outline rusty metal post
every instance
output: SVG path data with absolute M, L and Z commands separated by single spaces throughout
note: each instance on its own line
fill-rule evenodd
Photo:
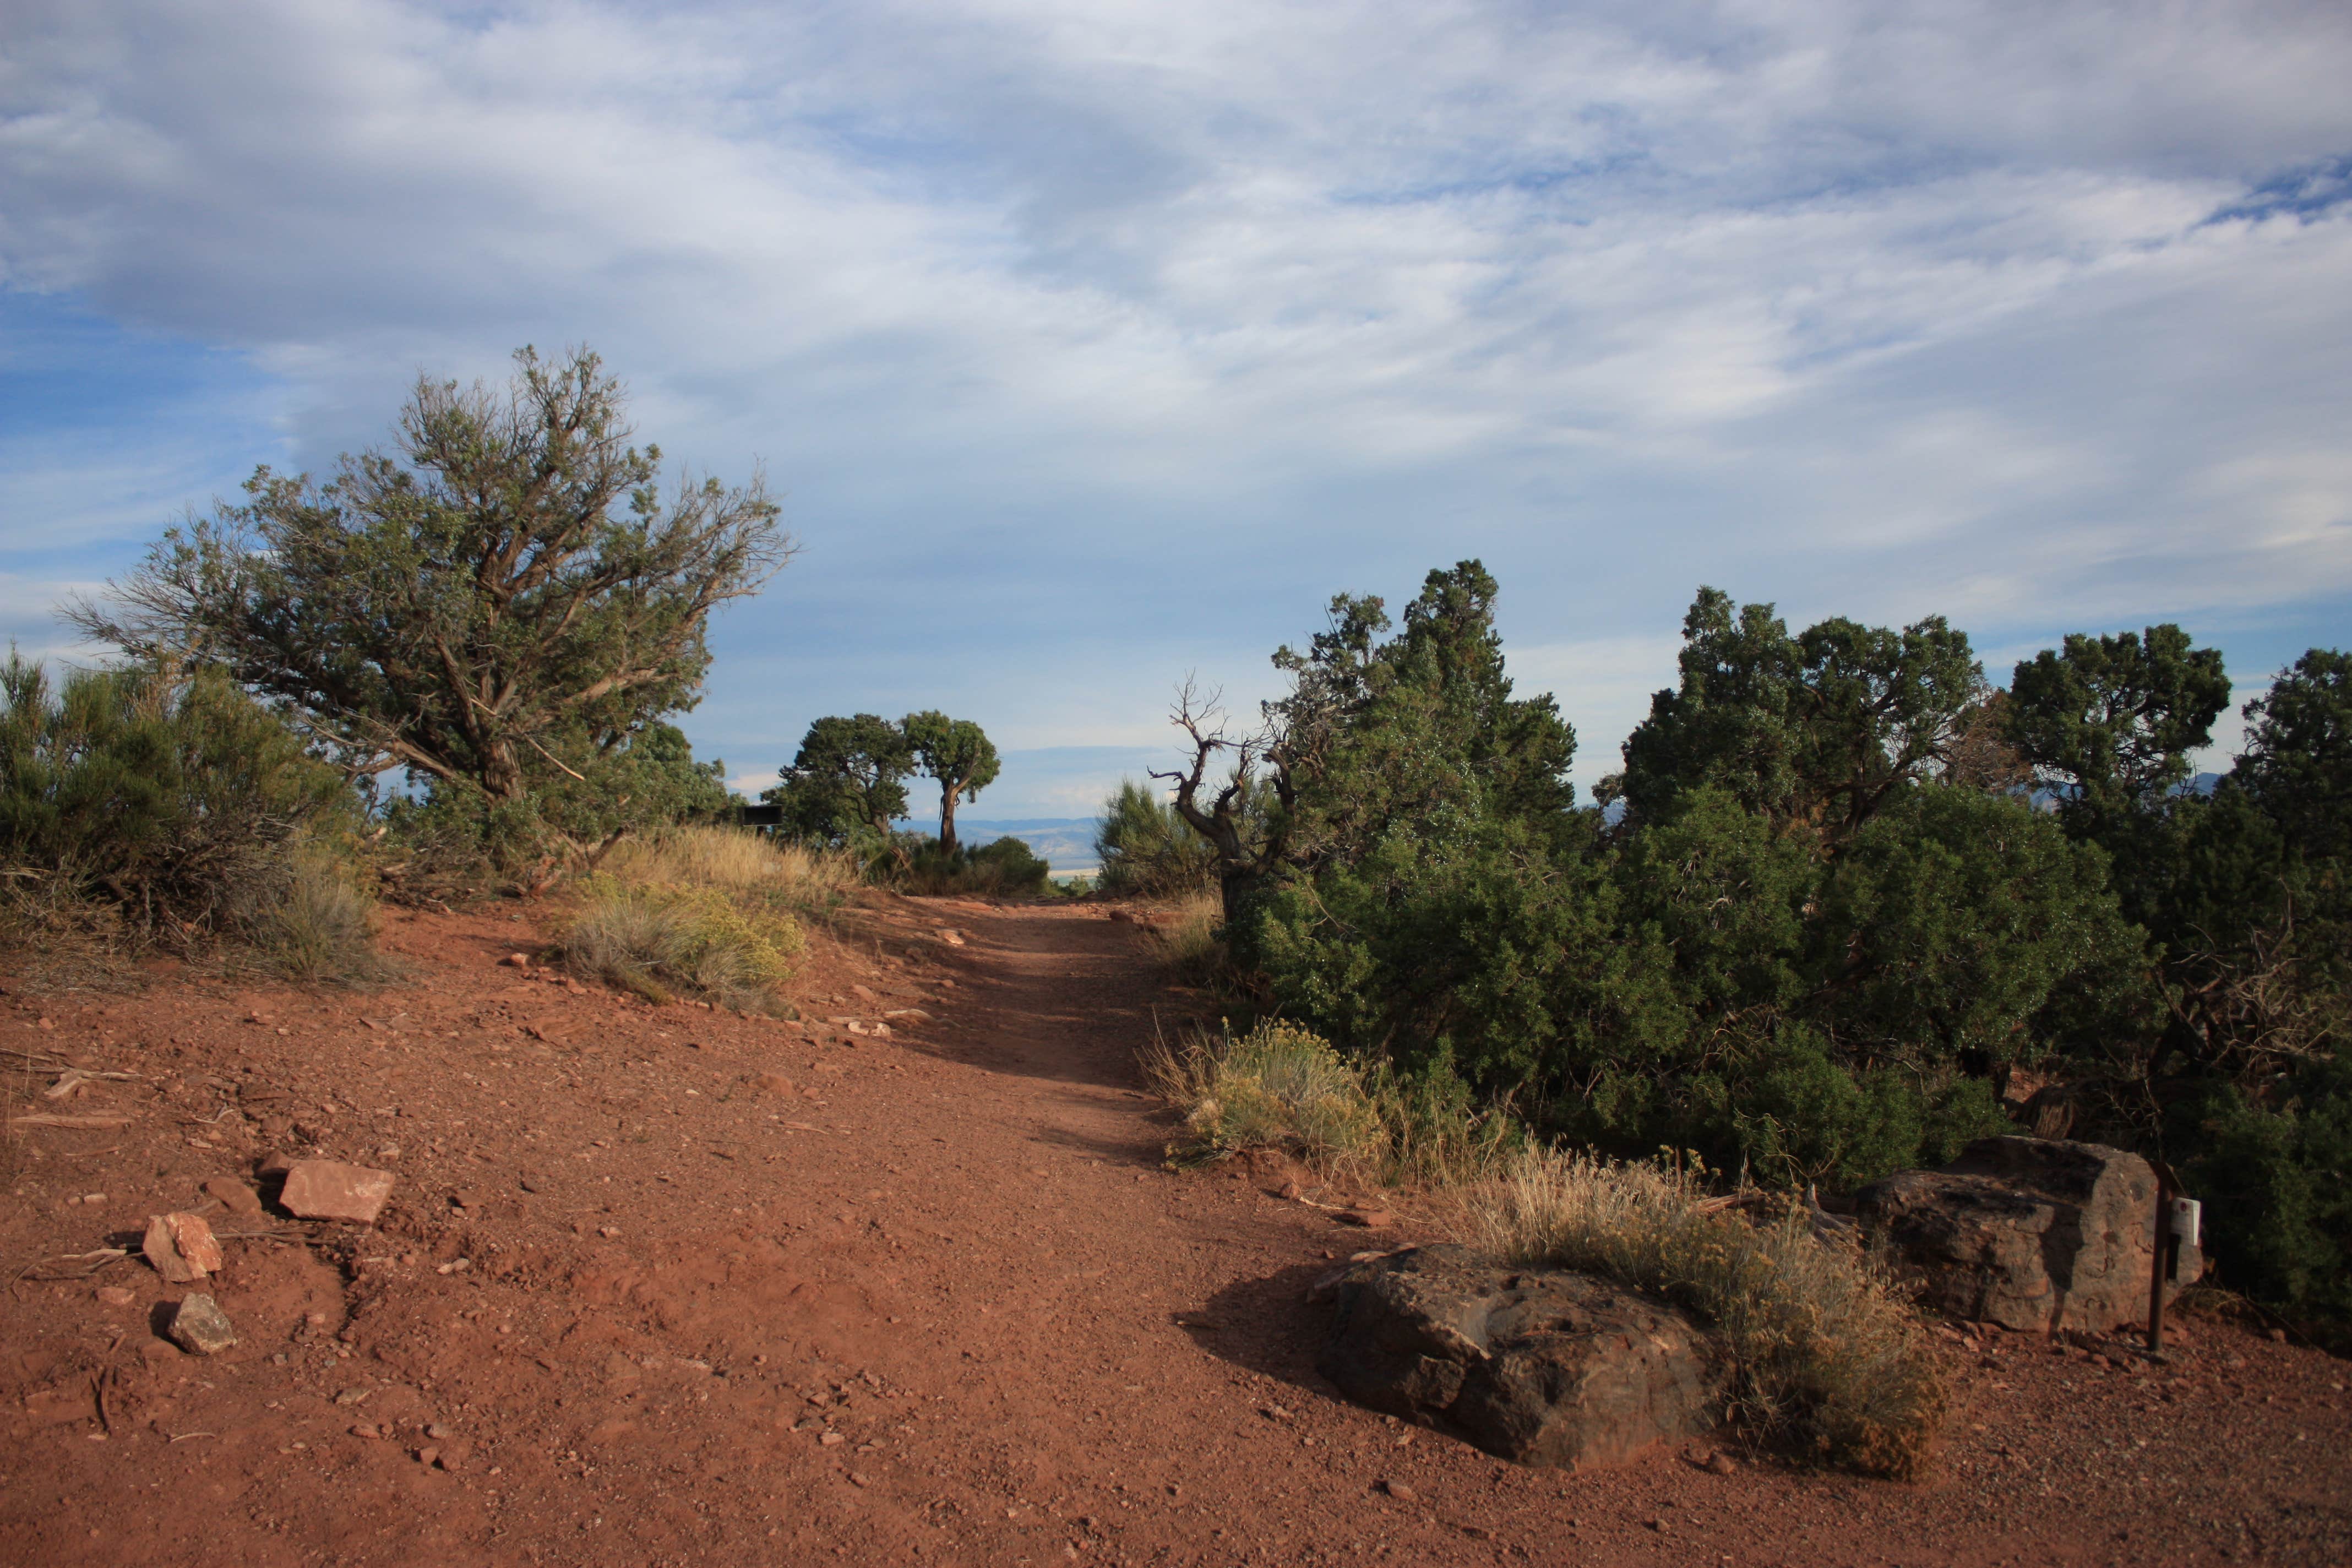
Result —
M 2165 1163 L 2151 1161 L 2157 1177 L 2147 1340 L 2147 1350 L 2152 1357 L 2161 1353 L 2164 1308 L 2164 1289 L 2168 1270 L 2170 1234 L 2170 1202 L 2175 1185 L 2170 1169 Z

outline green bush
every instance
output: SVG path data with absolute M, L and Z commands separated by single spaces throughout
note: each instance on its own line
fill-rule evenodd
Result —
M 54 692 L 44 669 L 12 654 L 0 673 L 0 851 L 14 897 L 58 910 L 109 906 L 142 937 L 182 941 L 231 929 L 259 908 L 254 893 L 283 874 L 296 841 L 349 827 L 355 820 L 356 800 L 339 771 L 316 759 L 280 721 L 216 671 L 133 667 L 71 672 Z
M 1126 780 L 1107 801 L 1095 837 L 1101 869 L 1097 886 L 1109 894 L 1151 898 L 1179 897 L 1214 887 L 1218 869 L 1213 847 L 1180 817 L 1172 806 L 1146 787 Z
M 980 847 L 961 846 L 950 850 L 928 836 L 901 835 L 895 842 L 901 851 L 901 858 L 884 858 L 877 861 L 877 875 L 907 891 L 928 895 L 961 895 L 983 897 L 1034 897 L 1045 893 L 1051 867 L 1019 838 L 1000 838 Z
M 2216 1084 L 2194 1108 L 2193 1125 L 2180 1130 L 2180 1141 L 2200 1149 L 2180 1172 L 2186 1184 L 2206 1204 L 2205 1247 L 2218 1265 L 2221 1280 L 2305 1320 L 2332 1319 L 2338 1326 L 2352 1321 L 2352 1066 L 2331 1060 L 2302 1063 L 2255 1094 L 2230 1083 Z
M 735 799 L 723 785 L 723 762 L 697 763 L 685 735 L 674 726 L 658 721 L 646 723 L 605 748 L 579 737 L 557 748 L 562 764 L 534 755 L 525 789 L 501 799 L 467 779 L 433 781 L 419 796 L 395 798 L 384 804 L 385 881 L 394 893 L 444 899 L 469 897 L 499 886 L 534 892 L 552 884 L 571 870 L 592 866 L 598 852 L 621 837 L 645 835 L 731 811 Z

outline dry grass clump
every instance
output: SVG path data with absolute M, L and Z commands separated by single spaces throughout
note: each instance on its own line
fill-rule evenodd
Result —
M 1145 1053 L 1144 1067 L 1157 1092 L 1186 1111 L 1187 1139 L 1175 1152 L 1193 1162 L 1203 1162 L 1253 1148 L 1278 1148 L 1313 1162 L 1360 1161 L 1378 1152 L 1384 1131 L 1360 1070 L 1317 1036 L 1295 1026 L 1272 1020 L 1239 1038 L 1199 1037 L 1174 1049 L 1161 1042 Z
M 1822 1458 L 1864 1472 L 1907 1479 L 1925 1474 L 1950 1398 L 1947 1381 L 1916 1320 L 1874 1261 L 1852 1244 L 1818 1239 L 1801 1208 L 1761 1226 L 1707 1204 L 1697 1173 L 1679 1165 L 1615 1163 L 1572 1152 L 1523 1151 L 1491 1179 L 1465 1188 L 1459 1198 L 1477 1240 L 1507 1261 L 1591 1271 L 1687 1306 L 1706 1319 L 1737 1357 L 1736 1414 L 1761 1431 L 1801 1436 Z
M 732 827 L 697 825 L 673 827 L 644 838 L 623 839 L 607 854 L 600 870 L 626 885 L 713 889 L 808 915 L 819 915 L 840 904 L 864 879 L 855 857 L 845 851 L 818 849 Z
M 1175 1047 L 1160 1040 L 1143 1053 L 1143 1067 L 1155 1091 L 1184 1112 L 1185 1134 L 1170 1150 L 1180 1161 L 1198 1164 L 1257 1147 L 1281 1150 L 1336 1176 L 1371 1184 L 1433 1186 L 1470 1180 L 1492 1170 L 1519 1135 L 1507 1115 L 1469 1116 L 1463 1108 L 1404 1088 L 1384 1068 L 1361 1068 L 1306 1028 L 1274 1019 L 1240 1037 L 1198 1031 Z
M 269 878 L 242 922 L 268 965 L 299 983 L 358 983 L 386 978 L 393 967 L 374 950 L 374 900 L 355 883 L 350 863 L 314 845 L 293 851 L 276 876 Z
M 793 974 L 792 959 L 805 944 L 796 912 L 822 914 L 837 905 L 859 881 L 852 859 L 723 827 L 684 826 L 648 839 L 617 845 L 601 869 L 578 884 L 576 909 L 557 942 L 562 958 L 573 970 L 662 1003 L 680 992 L 745 1011 L 776 1011 L 776 987 Z
M 601 872 L 582 883 L 580 906 L 559 940 L 562 955 L 572 968 L 662 1004 L 680 991 L 745 1011 L 770 1011 L 775 1006 L 774 988 L 792 974 L 791 957 L 803 947 L 803 934 L 791 914 L 748 908 L 719 889 L 625 883 Z
M 1220 934 L 1223 918 L 1221 896 L 1213 889 L 1192 893 L 1176 904 L 1171 920 L 1150 928 L 1149 937 L 1159 963 L 1171 973 L 1190 984 L 1205 984 L 1218 979 L 1228 967 L 1228 952 Z

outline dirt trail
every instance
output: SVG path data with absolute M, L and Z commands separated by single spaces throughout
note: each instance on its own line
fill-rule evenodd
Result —
M 20 1129 L 10 1144 L 0 1497 L 0 1562 L 79 1563 L 1841 1563 L 2343 1562 L 2352 1552 L 2352 1412 L 2343 1363 L 2214 1324 L 2161 1376 L 2016 1339 L 1954 1356 L 1964 1391 L 1940 1482 L 1920 1489 L 1866 1483 L 1759 1458 L 1721 1477 L 1663 1450 L 1605 1474 L 1529 1473 L 1338 1402 L 1311 1369 L 1322 1321 L 1305 1287 L 1368 1237 L 1231 1175 L 1164 1170 L 1167 1114 L 1139 1089 L 1135 1047 L 1194 1005 L 1157 980 L 1130 929 L 1097 910 L 877 900 L 803 981 L 803 1025 L 640 1005 L 497 965 L 532 932 L 499 916 L 404 919 L 387 936 L 414 969 L 408 984 L 360 998 L 162 980 L 142 996 L 12 995 L 0 1046 L 163 1076 L 164 1082 L 99 1085 L 70 1106 L 130 1114 L 122 1130 Z M 85 1279 L 43 1278 L 161 1210 L 207 1205 L 231 1255 L 217 1292 L 243 1340 L 215 1361 L 188 1359 L 149 1331 L 168 1288 L 133 1258 Z M 233 1219 L 199 1184 L 297 1144 L 395 1170 L 396 1205 L 376 1230 Z M 904 1007 L 888 1038 L 850 1031 Z M 11 1112 L 48 1080 L 20 1073 Z

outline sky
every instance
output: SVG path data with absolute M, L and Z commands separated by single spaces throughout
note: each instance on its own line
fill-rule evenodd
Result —
M 502 379 L 518 345 L 592 344 L 629 385 L 636 428 L 679 462 L 734 482 L 763 471 L 802 552 L 761 595 L 721 614 L 707 695 L 684 728 L 756 792 L 821 714 L 938 708 L 981 721 L 1008 755 L 1004 777 L 970 812 L 994 819 L 1089 815 L 1116 779 L 1170 758 L 1169 699 L 1192 676 L 1245 718 L 1278 687 L 1267 655 L 1312 634 L 1337 592 L 1409 599 L 1428 569 L 1478 556 L 1501 582 L 1500 627 L 1521 692 L 1551 689 L 1580 733 L 1579 780 L 1599 778 L 1673 668 L 1682 614 L 1701 583 L 1810 620 L 1952 618 L 1995 677 L 2063 635 L 2177 621 L 2224 653 L 2243 698 L 2307 647 L 2347 643 L 2352 587 L 2352 7 L 2326 3 L 1507 3 L 1129 5 L 1118 0 L 595 5 L 15 0 L 0 9 L 0 631 L 29 654 L 83 658 L 54 606 L 132 567 L 163 526 L 229 497 L 257 464 L 316 472 L 384 437 L 416 376 Z

